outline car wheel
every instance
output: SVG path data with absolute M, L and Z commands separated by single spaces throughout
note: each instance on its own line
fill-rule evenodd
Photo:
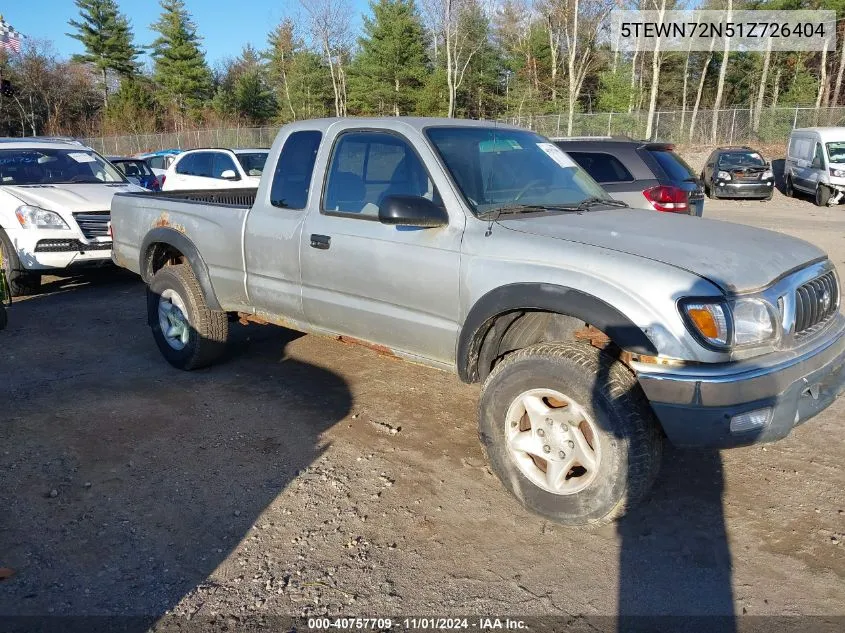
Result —
M 23 267 L 9 237 L 4 231 L 0 230 L 0 255 L 2 255 L 3 269 L 8 286 L 7 290 L 12 297 L 24 296 L 34 294 L 39 290 L 41 282 L 41 274 L 26 271 Z
M 228 336 L 228 320 L 226 312 L 209 309 L 198 281 L 188 264 L 161 267 L 149 284 L 147 295 L 148 319 L 156 343 L 166 360 L 175 367 L 185 370 L 192 370 L 210 365 L 224 353 Z
M 795 193 L 791 176 L 787 176 L 785 180 L 784 189 L 784 194 L 788 197 L 794 197 Z
M 600 525 L 618 518 L 645 496 L 656 478 L 662 456 L 663 434 L 633 374 L 621 363 L 592 346 L 581 343 L 551 343 L 535 345 L 513 353 L 499 363 L 483 385 L 479 409 L 479 435 L 493 470 L 507 489 L 527 508 L 547 518 L 566 525 Z
M 831 196 L 831 192 L 829 188 L 825 185 L 819 184 L 816 189 L 815 196 L 815 202 L 816 206 L 823 207 L 827 207 Z

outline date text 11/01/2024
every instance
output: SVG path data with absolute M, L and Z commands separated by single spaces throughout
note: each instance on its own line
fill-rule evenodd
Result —
M 387 630 L 395 628 L 406 630 L 477 630 L 482 631 L 505 630 L 523 630 L 528 628 L 526 621 L 518 619 L 493 617 L 461 618 L 413 617 L 397 619 L 393 618 L 350 618 L 309 618 L 307 627 L 311 630 Z

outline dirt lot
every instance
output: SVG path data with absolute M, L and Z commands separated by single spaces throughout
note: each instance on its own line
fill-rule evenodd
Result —
M 146 327 L 143 285 L 136 278 L 116 273 L 51 282 L 43 295 L 13 305 L 9 329 L 0 334 L 4 413 L 0 433 L 0 565 L 16 572 L 0 584 L 0 614 L 176 614 L 241 616 L 252 614 L 515 614 L 599 615 L 618 614 L 845 614 L 845 398 L 778 444 L 719 452 L 669 452 L 651 500 L 623 522 L 597 530 L 567 530 L 529 514 L 506 494 L 486 466 L 475 434 L 476 389 L 447 374 L 384 357 L 367 349 L 269 327 L 236 327 L 229 361 L 208 370 L 183 374 L 164 363 Z M 705 215 L 770 228 L 811 240 L 827 250 L 845 272 L 845 207 L 819 210 L 809 202 L 791 202 L 778 195 L 771 203 L 708 201 Z

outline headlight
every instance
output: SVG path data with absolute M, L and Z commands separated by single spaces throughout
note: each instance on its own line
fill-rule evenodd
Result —
M 721 170 L 717 172 L 717 177 L 718 179 L 727 180 L 731 180 L 731 176 L 729 172 Z
M 766 179 L 773 179 L 774 175 L 772 170 L 767 170 L 762 173 L 761 178 L 765 180 Z M 843 172 L 843 175 L 845 175 L 845 172 Z
M 68 225 L 59 214 L 34 206 L 24 205 L 17 208 L 15 213 L 18 220 L 23 228 L 54 229 L 61 230 L 70 229 Z
M 775 340 L 779 335 L 777 311 L 773 306 L 759 298 L 741 298 L 734 301 L 690 301 L 681 303 L 682 311 L 689 328 L 707 343 L 712 346 L 725 349 L 755 345 Z
M 845 177 L 845 170 L 837 169 L 831 167 L 829 170 L 830 175 L 836 177 Z

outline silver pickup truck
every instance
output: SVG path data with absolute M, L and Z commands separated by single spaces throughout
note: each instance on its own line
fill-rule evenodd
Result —
M 562 524 L 594 524 L 612 520 L 645 495 L 658 472 L 664 439 L 683 446 L 727 447 L 776 440 L 830 405 L 845 386 L 845 331 L 837 273 L 825 254 L 810 244 L 775 232 L 669 213 L 621 208 L 554 144 L 530 131 L 480 122 L 431 119 L 318 119 L 287 125 L 278 133 L 257 191 L 118 194 L 112 203 L 113 261 L 141 275 L 148 285 L 148 321 L 160 351 L 173 366 L 188 370 L 213 363 L 225 348 L 230 321 L 237 317 L 362 342 L 386 352 L 451 371 L 467 383 L 481 383 L 478 433 L 500 481 L 527 507 Z

